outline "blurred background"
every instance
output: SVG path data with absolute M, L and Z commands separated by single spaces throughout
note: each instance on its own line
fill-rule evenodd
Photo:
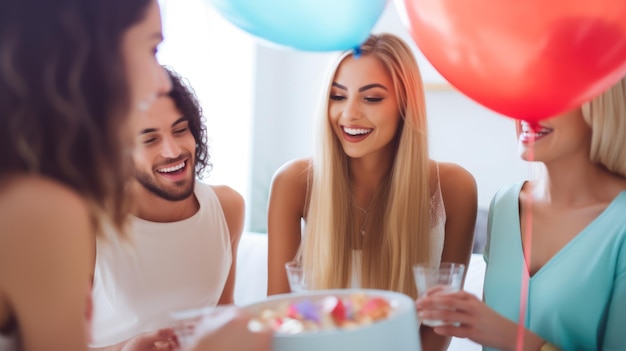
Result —
M 190 81 L 198 96 L 206 117 L 213 170 L 204 179 L 207 183 L 229 185 L 243 195 L 246 201 L 246 231 L 267 232 L 267 201 L 272 176 L 280 166 L 291 159 L 311 156 L 313 151 L 314 127 L 322 90 L 321 84 L 334 53 L 303 52 L 272 46 L 261 42 L 228 22 L 204 0 L 159 0 L 162 8 L 165 40 L 159 50 L 158 56 L 161 63 L 170 66 Z M 439 161 L 457 163 L 469 170 L 475 177 L 478 185 L 479 209 L 486 210 L 493 195 L 502 186 L 533 177 L 535 170 L 527 163 L 519 160 L 513 120 L 491 111 L 474 102 L 451 87 L 420 53 L 403 24 L 393 1 L 389 1 L 373 32 L 391 32 L 404 38 L 412 47 L 418 59 L 425 85 L 431 157 Z

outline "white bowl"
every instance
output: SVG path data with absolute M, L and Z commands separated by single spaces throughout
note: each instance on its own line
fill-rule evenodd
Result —
M 320 290 L 270 296 L 267 300 L 242 307 L 254 316 L 259 316 L 264 309 L 276 309 L 288 302 L 294 302 L 302 300 L 313 300 L 322 299 L 327 296 L 347 297 L 357 293 L 361 293 L 370 296 L 382 297 L 388 300 L 392 306 L 392 311 L 386 319 L 353 329 L 339 329 L 291 334 L 275 333 L 273 339 L 273 351 L 346 351 L 350 350 L 369 351 L 391 350 L 398 351 L 421 351 L 417 318 L 414 302 L 409 296 L 400 293 L 382 290 L 366 289 L 341 289 L 337 290 Z

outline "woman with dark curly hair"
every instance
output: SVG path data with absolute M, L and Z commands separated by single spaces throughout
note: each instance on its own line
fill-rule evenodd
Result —
M 1 0 L 0 5 L 0 147 L 3 159 L 0 163 L 0 350 L 86 350 L 89 337 L 89 323 L 92 314 L 90 292 L 97 239 L 103 238 L 106 228 L 116 228 L 114 241 L 124 232 L 129 206 L 127 186 L 132 177 L 131 153 L 134 141 L 130 133 L 156 100 L 170 90 L 169 79 L 155 57 L 157 45 L 163 40 L 158 0 Z M 253 350 L 247 343 L 253 342 L 258 349 L 269 348 L 269 336 L 265 334 L 246 335 L 247 321 L 240 312 L 232 310 L 215 319 L 211 328 L 205 329 L 194 350 L 208 349 Z M 154 338 L 140 338 L 134 343 L 125 346 L 125 351 L 154 349 Z M 170 331 L 157 337 L 166 338 L 172 335 Z
M 127 133 L 130 118 L 146 109 L 156 97 L 168 91 L 170 87 L 167 77 L 155 58 L 156 48 L 162 39 L 159 7 L 155 0 L 3 0 L 0 4 L 0 147 L 3 159 L 0 163 L 0 349 L 49 350 L 84 350 L 88 340 L 89 292 L 91 268 L 94 261 L 94 240 L 101 232 L 101 224 L 108 222 L 121 229 L 129 206 L 124 189 L 132 170 L 127 151 L 133 141 Z

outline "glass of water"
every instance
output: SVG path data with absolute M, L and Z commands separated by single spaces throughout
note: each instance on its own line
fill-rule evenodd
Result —
M 453 293 L 459 291 L 461 288 L 465 265 L 457 263 L 447 262 L 442 262 L 436 266 L 424 264 L 418 264 L 413 266 L 413 271 L 416 285 L 419 297 L 422 297 L 426 295 L 445 294 Z M 444 321 L 438 320 L 422 320 L 421 322 L 425 325 L 433 327 L 447 325 Z
M 208 307 L 178 311 L 170 313 L 170 315 L 174 321 L 172 325 L 174 332 L 177 337 L 180 347 L 184 349 L 191 347 L 192 341 L 196 336 L 196 330 L 205 318 L 211 318 L 231 307 L 227 306 L 214 306 Z
M 291 292 L 298 292 L 307 291 L 305 281 L 304 270 L 300 262 L 296 261 L 292 261 L 285 264 L 286 272 Z

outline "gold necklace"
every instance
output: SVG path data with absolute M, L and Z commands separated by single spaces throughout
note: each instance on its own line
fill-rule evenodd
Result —
M 364 236 L 366 232 L 365 233 L 365 228 L 367 224 L 368 218 L 368 212 L 369 208 L 367 209 L 361 207 L 355 204 L 354 205 L 355 207 L 363 213 L 365 217 L 360 229 L 360 233 Z

